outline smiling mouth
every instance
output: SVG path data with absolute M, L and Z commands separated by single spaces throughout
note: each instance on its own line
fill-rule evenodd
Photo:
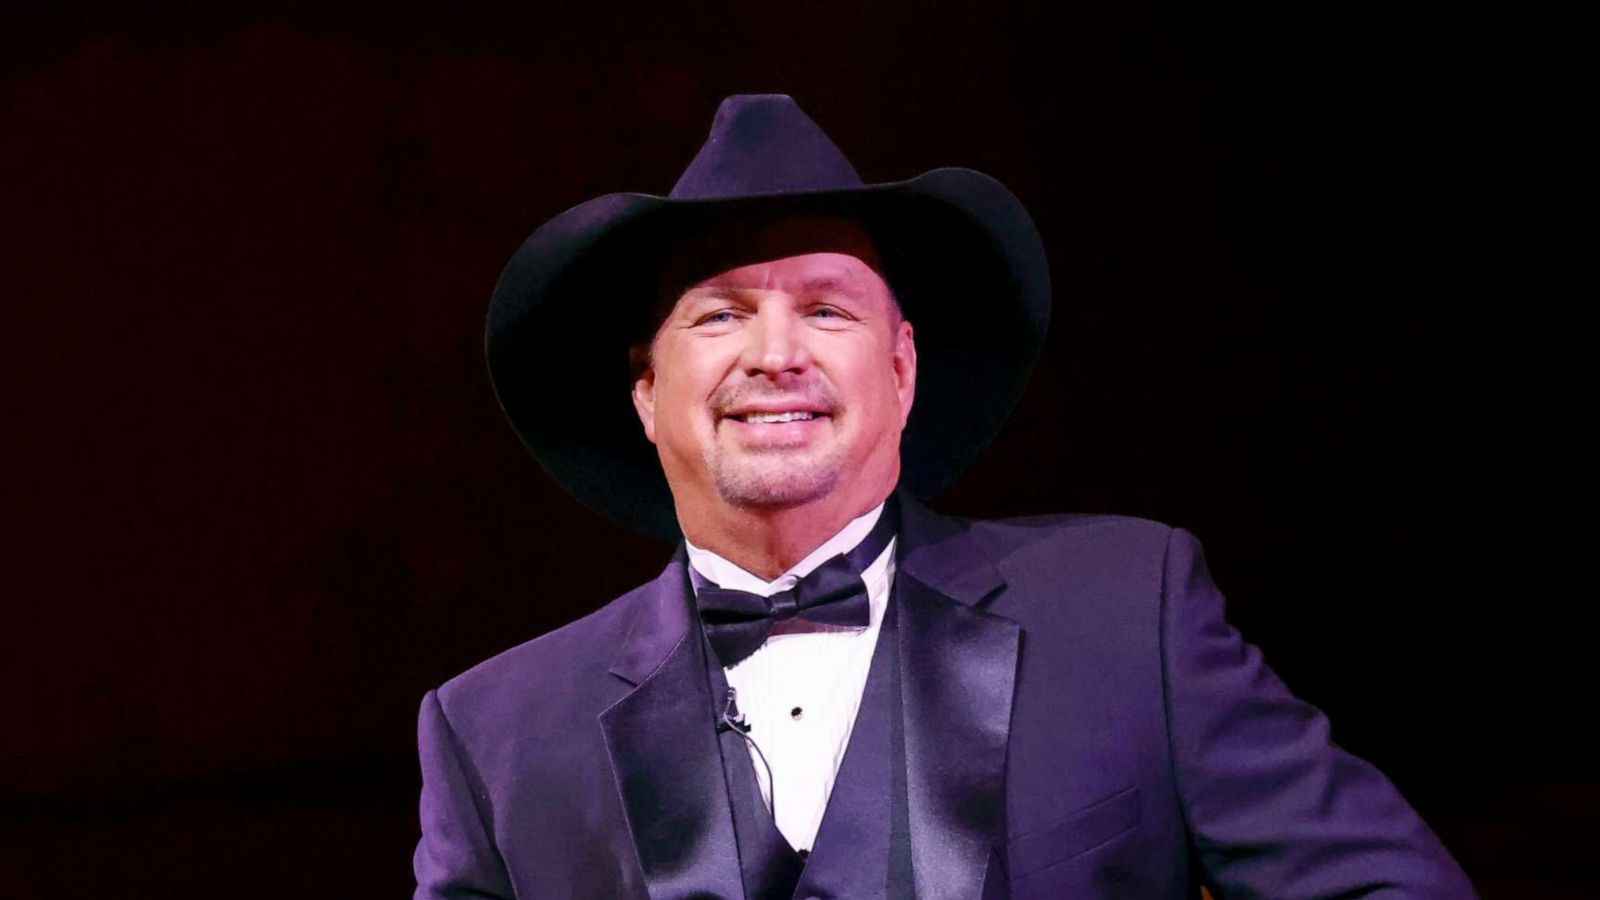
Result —
M 800 421 L 806 421 L 825 417 L 824 414 L 805 411 L 795 411 L 791 412 L 753 412 L 741 414 L 731 414 L 726 417 L 749 424 L 776 424 Z

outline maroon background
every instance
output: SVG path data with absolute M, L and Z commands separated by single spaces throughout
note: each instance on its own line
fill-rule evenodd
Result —
M 1235 619 L 1295 689 L 1331 713 L 1337 740 L 1388 770 L 1490 896 L 1585 895 L 1600 777 L 1569 723 L 1591 701 L 1574 610 L 1591 600 L 1568 426 L 1578 357 L 1503 277 L 1521 266 L 1510 202 L 1542 162 L 1521 143 L 1503 36 L 1417 13 L 1253 9 L 1018 3 L 971 12 L 924 2 L 861 4 L 580 6 L 487 15 L 450 10 L 232 12 L 38 13 L 5 29 L 0 87 L 0 266 L 6 471 L 0 663 L 10 698 L 0 744 L 0 892 L 8 896 L 404 895 L 415 826 L 414 708 L 425 690 L 479 659 L 566 621 L 657 571 L 668 550 L 612 529 L 565 497 L 523 452 L 495 408 L 481 357 L 481 316 L 499 268 L 528 230 L 565 207 L 610 190 L 666 191 L 698 146 L 721 95 L 754 89 L 792 92 L 874 182 L 954 163 L 996 174 L 1033 210 L 1052 254 L 1058 309 L 1043 362 L 1015 418 L 985 458 L 935 506 L 975 516 L 1082 510 L 1144 515 L 1191 528 L 1204 539 Z

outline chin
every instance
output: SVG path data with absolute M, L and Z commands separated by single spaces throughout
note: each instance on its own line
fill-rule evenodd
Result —
M 821 499 L 834 492 L 843 480 L 843 467 L 830 462 L 785 460 L 779 457 L 761 460 L 747 460 L 713 467 L 714 482 L 723 501 L 733 506 L 772 509 L 798 506 Z

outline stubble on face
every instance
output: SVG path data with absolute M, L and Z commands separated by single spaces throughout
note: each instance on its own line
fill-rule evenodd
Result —
M 817 450 L 781 445 L 729 450 L 720 439 L 707 446 L 702 457 L 722 502 L 735 507 L 762 509 L 787 508 L 813 502 L 831 494 L 842 480 L 845 467 L 845 448 L 837 441 Z M 779 393 L 748 381 L 723 386 L 711 400 L 719 421 L 723 410 L 752 405 L 761 406 L 760 400 L 805 398 L 807 405 L 829 410 L 828 427 L 834 427 L 840 410 L 833 391 L 820 379 Z
M 716 453 L 708 453 L 706 461 L 722 501 L 732 506 L 747 508 L 784 508 L 802 505 L 828 496 L 839 485 L 843 468 L 843 453 L 835 451 L 810 460 L 802 466 L 778 453 L 744 457 L 733 463 L 723 459 Z

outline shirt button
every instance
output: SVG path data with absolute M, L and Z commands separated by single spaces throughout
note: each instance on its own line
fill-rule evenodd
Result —
M 798 706 L 791 708 L 790 714 L 792 719 L 798 721 L 802 719 L 803 715 L 803 709 Z

